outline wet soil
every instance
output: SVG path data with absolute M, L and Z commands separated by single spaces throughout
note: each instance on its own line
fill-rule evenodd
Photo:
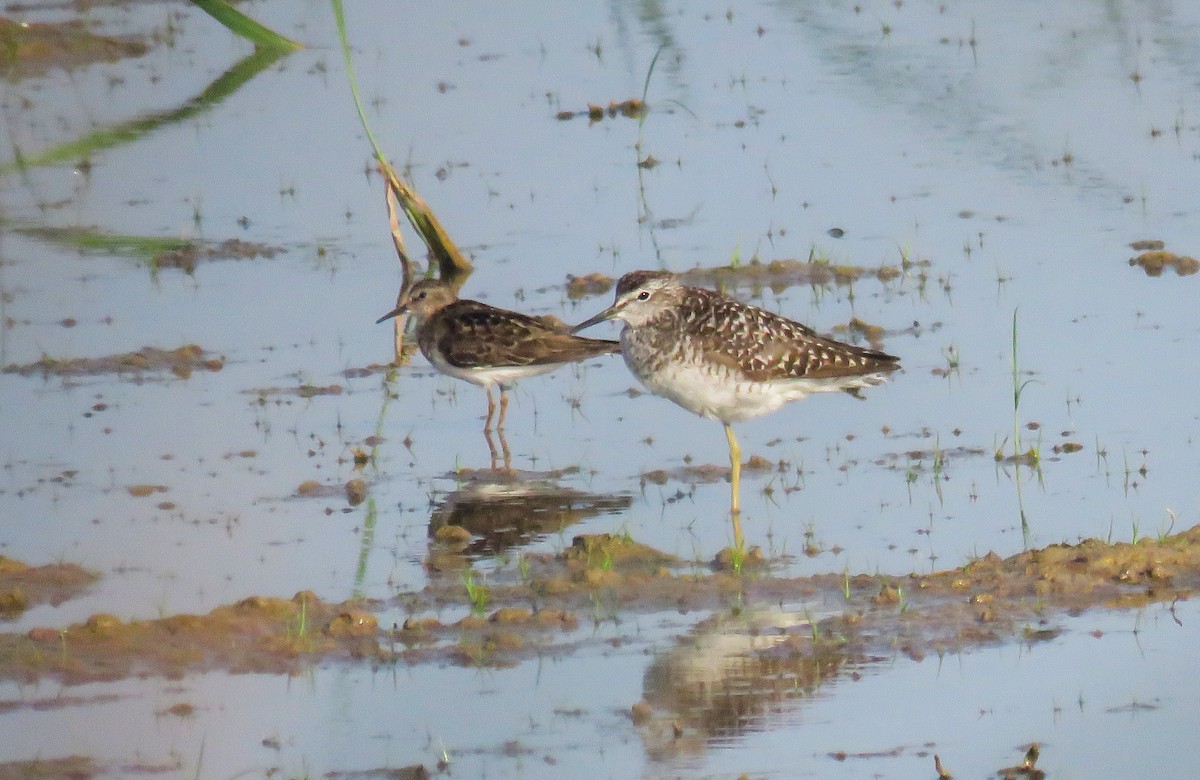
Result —
M 280 253 L 287 252 L 284 248 L 232 238 L 218 243 L 192 242 L 181 248 L 164 251 L 154 256 L 152 265 L 159 269 L 170 268 L 182 270 L 188 273 L 193 273 L 201 262 L 222 259 L 254 259 L 260 257 L 270 259 Z
M 903 267 L 884 265 L 872 268 L 813 259 L 779 259 L 763 262 L 756 258 L 744 264 L 695 268 L 679 273 L 685 283 L 708 287 L 751 286 L 769 288 L 778 294 L 794 285 L 806 285 L 819 287 L 848 286 L 861 279 L 874 278 L 885 283 L 899 277 L 904 273 Z M 569 276 L 566 283 L 568 297 L 573 300 L 606 294 L 613 288 L 616 280 L 602 273 L 593 273 L 585 276 Z M 928 265 L 927 260 L 908 265 Z
M 76 565 L 63 563 L 35 566 L 0 555 L 0 621 L 15 619 L 31 607 L 43 604 L 58 605 L 81 594 L 100 577 Z
M 770 561 L 736 571 L 680 560 L 621 535 L 580 536 L 560 554 L 525 554 L 516 572 L 498 572 L 491 582 L 464 588 L 461 575 L 432 573 L 430 586 L 389 600 L 330 603 L 305 590 L 291 598 L 252 597 L 207 613 L 126 622 L 106 613 L 64 628 L 35 628 L 23 634 L 0 634 L 0 678 L 29 682 L 47 678 L 71 684 L 149 675 L 170 678 L 212 670 L 293 674 L 319 663 L 417 664 L 430 662 L 503 667 L 540 654 L 569 652 L 581 639 L 573 634 L 582 619 L 597 619 L 598 604 L 608 613 L 717 610 L 710 622 L 722 623 L 744 612 L 746 605 L 825 601 L 845 604 L 841 612 L 795 630 L 782 625 L 752 629 L 778 636 L 765 655 L 747 651 L 743 662 L 796 664 L 796 673 L 824 677 L 898 652 L 915 659 L 1010 641 L 1043 641 L 1057 635 L 1054 617 L 1098 607 L 1130 608 L 1185 599 L 1200 582 L 1200 525 L 1181 533 L 1131 544 L 1088 540 L 1075 545 L 1055 545 L 1002 559 L 992 553 L 962 567 L 932 574 L 897 577 L 847 574 L 792 578 L 772 576 Z M 67 598 L 91 581 L 91 576 L 63 566 L 32 569 L 9 563 L 4 589 L 19 587 L 44 600 Z M 400 625 L 380 626 L 375 613 L 400 608 L 410 615 Z M 434 616 L 453 606 L 471 609 L 471 614 L 449 624 Z M 464 534 L 445 536 L 447 549 L 432 556 L 459 554 Z
M 379 660 L 390 656 L 376 640 L 377 620 L 357 604 L 328 604 L 307 591 L 288 599 L 253 597 L 215 609 L 205 615 L 177 615 L 160 619 L 126 622 L 108 613 L 94 614 L 84 622 L 61 629 L 36 627 L 24 635 L 5 635 L 0 640 L 1 675 L 9 679 L 31 681 L 47 677 L 74 684 L 152 675 L 175 680 L 189 673 L 209 671 L 295 673 L 318 659 Z
M 270 397 L 293 396 L 306 399 L 321 396 L 332 396 L 341 395 L 345 389 L 342 385 L 334 383 L 326 386 L 320 386 L 309 384 L 304 384 L 293 387 L 270 387 L 247 391 L 257 396 L 258 403 L 265 405 Z
M 28 364 L 8 364 L 3 369 L 4 373 L 14 373 L 27 376 L 32 375 L 71 377 L 110 374 L 142 374 L 168 371 L 178 377 L 186 378 L 196 370 L 219 371 L 224 367 L 225 357 L 215 355 L 194 344 L 189 344 L 173 349 L 164 349 L 146 346 L 137 351 L 94 358 L 54 358 L 47 356 Z
M 1182 256 L 1163 249 L 1144 251 L 1129 260 L 1129 265 L 1142 268 L 1148 277 L 1160 277 L 1165 269 L 1172 268 L 1177 276 L 1187 276 L 1195 274 L 1200 270 L 1200 261 L 1190 256 Z
M 753 260 L 745 264 L 692 269 L 681 274 L 687 283 L 715 287 L 751 284 L 772 289 L 777 294 L 794 285 L 825 286 L 847 286 L 862 278 L 873 278 L 886 282 L 901 276 L 903 271 L 900 267 L 884 265 L 872 268 L 811 259 L 806 260 L 790 259 L 778 259 L 767 262 Z
M 93 227 L 67 226 L 19 225 L 14 228 L 17 233 L 87 253 L 100 253 L 126 257 L 148 263 L 153 270 L 176 269 L 191 275 L 201 263 L 222 260 L 250 260 L 260 258 L 269 259 L 288 251 L 283 247 L 233 238 L 220 241 L 114 234 Z
M 176 773 L 183 767 L 181 761 L 163 764 L 137 763 L 121 763 L 117 765 L 108 765 L 89 757 L 74 755 L 60 758 L 20 761 L 0 764 L 0 780 L 47 780 L 51 778 L 64 778 L 64 780 L 83 780 L 96 777 L 160 776 Z
M 581 116 L 586 116 L 591 124 L 602 121 L 607 117 L 611 119 L 618 117 L 641 119 L 647 112 L 647 107 L 643 100 L 636 98 L 631 98 L 619 101 L 613 99 L 606 105 L 588 103 L 586 110 L 574 111 L 565 110 L 557 112 L 556 119 L 566 121 Z
M 140 57 L 148 51 L 148 45 L 143 41 L 130 37 L 99 36 L 90 32 L 84 22 L 75 21 L 63 23 L 19 23 L 0 16 L 0 72 L 6 79 L 17 79 L 44 74 L 54 68 L 70 69 L 100 62 L 114 62 L 127 57 Z

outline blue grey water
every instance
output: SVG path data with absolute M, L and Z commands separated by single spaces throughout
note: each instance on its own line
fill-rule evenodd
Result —
M 1200 9 L 1181 3 L 826 2 L 767 3 L 370 5 L 346 9 L 355 66 L 374 134 L 477 264 L 463 294 L 576 322 L 608 305 L 608 296 L 569 300 L 568 276 L 809 258 L 901 273 L 840 286 L 741 287 L 733 292 L 827 332 L 856 317 L 884 328 L 883 348 L 902 357 L 905 370 L 863 400 L 818 396 L 737 428 L 744 452 L 787 463 L 782 472 L 743 476 L 746 539 L 787 560 L 786 573 L 936 571 L 976 556 L 1092 537 L 1125 541 L 1197 523 L 1196 277 L 1149 276 L 1128 264 L 1133 240 L 1156 239 L 1183 256 L 1200 253 L 1195 204 L 1200 203 Z M 65 625 L 102 609 L 129 618 L 207 610 L 254 593 L 386 596 L 423 587 L 430 506 L 454 489 L 453 468 L 487 466 L 482 391 L 434 374 L 419 358 L 392 383 L 343 373 L 392 358 L 391 330 L 372 322 L 393 305 L 400 278 L 368 145 L 353 109 L 331 12 L 325 3 L 254 2 L 242 8 L 305 45 L 208 110 L 88 159 L 0 177 L 0 364 L 198 344 L 227 358 L 222 371 L 138 383 L 111 376 L 58 379 L 0 374 L 0 553 L 31 562 L 76 561 L 104 574 L 92 592 L 58 607 L 34 608 L 3 630 Z M 753 732 L 665 760 L 647 748 L 623 712 L 642 696 L 642 674 L 698 616 L 633 617 L 642 640 L 499 671 L 319 669 L 304 679 L 223 676 L 86 686 L 119 699 L 62 713 L 0 713 L 0 761 L 77 752 L 113 759 L 182 757 L 181 775 L 227 776 L 279 766 L 293 774 L 436 762 L 445 749 L 455 772 L 483 777 L 928 775 L 936 751 L 956 774 L 975 777 L 1017 760 L 1026 742 L 1045 741 L 1044 762 L 1060 776 L 1131 773 L 1183 776 L 1197 769 L 1178 724 L 1194 722 L 1196 694 L 1176 672 L 1194 643 L 1195 609 L 1180 604 L 1181 628 L 1160 609 L 1080 616 L 1052 644 L 1008 646 L 918 663 L 902 657 L 765 718 Z M 642 472 L 725 462 L 721 428 L 651 396 L 628 397 L 633 379 L 615 359 L 524 382 L 514 391 L 507 436 L 519 469 L 583 468 L 569 488 L 633 496 L 628 510 L 598 514 L 532 546 L 560 550 L 575 533 L 617 531 L 686 558 L 706 559 L 728 542 L 728 484 L 642 483 Z M 26 157 L 98 127 L 185 104 L 250 49 L 191 6 L 140 4 L 85 12 L 102 32 L 162 35 L 145 57 L 5 84 L 3 110 L 9 145 Z M 91 227 L 110 234 L 260 241 L 287 249 L 273 259 L 203 263 L 193 274 L 150 270 L 131 256 L 73 249 L 14 231 L 20 226 Z M 362 569 L 364 506 L 347 513 L 341 497 L 293 498 L 305 479 L 339 486 L 353 475 L 351 452 L 380 427 L 385 439 L 367 476 L 378 515 Z M 1023 392 L 1015 420 L 1025 445 L 1041 447 L 1041 473 L 994 462 L 995 449 L 1013 449 L 1013 316 Z M 642 95 L 654 55 L 646 120 L 555 116 Z M 197 704 L 197 717 L 178 723 L 153 716 L 180 696 Z M 343 394 L 303 399 L 274 389 L 341 383 Z M 2 699 L 47 697 L 57 686 L 4 686 Z M 892 751 L 892 757 L 838 763 L 829 753 Z M 166 493 L 134 498 L 127 485 L 165 485 Z M 68 725 L 53 746 L 43 741 L 51 723 Z M 634 625 L 598 628 L 628 638 Z M 29 11 L 34 22 L 68 12 Z M 482 574 L 508 562 L 482 559 Z

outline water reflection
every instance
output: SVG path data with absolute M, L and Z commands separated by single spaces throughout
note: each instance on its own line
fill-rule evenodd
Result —
M 453 526 L 464 530 L 471 535 L 459 552 L 470 557 L 485 557 L 500 553 L 511 547 L 530 544 L 591 517 L 627 510 L 631 504 L 631 496 L 623 494 L 589 493 L 559 484 L 559 480 L 577 472 L 573 469 L 548 472 L 506 470 L 464 470 L 454 475 L 459 481 L 459 488 L 448 493 L 439 501 L 430 518 L 429 533 L 431 538 L 445 537 L 441 529 Z
M 813 624 L 819 617 L 808 613 L 779 610 L 757 610 L 716 616 L 700 624 L 674 648 L 658 656 L 648 669 L 643 679 L 644 699 L 656 714 L 666 712 L 665 726 L 656 718 L 641 729 L 649 757 L 659 761 L 681 753 L 697 752 L 713 742 L 772 727 L 772 722 L 790 709 L 789 702 L 813 696 L 822 685 L 842 672 L 847 664 L 858 666 L 866 660 L 835 637 L 824 636 Z
M 198 94 L 178 106 L 136 117 L 122 122 L 92 130 L 82 137 L 27 155 L 18 154 L 13 161 L 0 163 L 0 175 L 5 175 L 17 170 L 73 162 L 105 150 L 135 142 L 165 127 L 184 123 L 215 107 L 241 89 L 246 83 L 278 61 L 286 52 L 257 48 L 253 53 L 240 60 L 223 73 Z

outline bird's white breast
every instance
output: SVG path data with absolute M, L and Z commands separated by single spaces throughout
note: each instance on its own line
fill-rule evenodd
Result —
M 542 364 L 519 366 L 466 367 L 451 365 L 437 350 L 432 350 L 425 356 L 440 373 L 483 387 L 498 385 L 507 387 L 519 379 L 551 372 L 564 364 Z
M 699 351 L 692 348 L 686 339 L 676 343 L 677 349 L 668 353 L 655 349 L 655 345 L 641 339 L 628 326 L 622 334 L 623 356 L 628 367 L 647 389 L 670 400 L 695 414 L 729 423 L 741 421 L 773 412 L 789 402 L 799 400 L 813 393 L 843 390 L 879 384 L 884 379 L 879 374 L 851 377 L 823 378 L 795 378 L 757 381 L 749 379 L 741 372 L 727 365 L 703 360 Z

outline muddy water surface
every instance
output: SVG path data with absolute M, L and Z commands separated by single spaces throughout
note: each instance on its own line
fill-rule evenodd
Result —
M 0 159 L 0 648 L 0 774 L 7 776 L 610 776 L 936 776 L 934 755 L 957 777 L 994 776 L 1040 748 L 1026 774 L 1188 776 L 1199 768 L 1182 727 L 1198 715 L 1187 666 L 1195 648 L 1196 449 L 1195 203 L 1200 202 L 1197 12 L 1153 3 L 1042 5 L 798 2 L 728 5 L 348 9 L 355 63 L 373 132 L 478 266 L 463 294 L 576 323 L 609 304 L 608 279 L 635 268 L 668 267 L 829 332 L 901 355 L 904 371 L 863 399 L 816 397 L 740 427 L 746 540 L 761 549 L 740 574 L 710 564 L 730 540 L 724 439 L 718 426 L 638 391 L 619 360 L 595 360 L 516 387 L 506 435 L 513 471 L 492 473 L 481 390 L 435 374 L 420 357 L 394 368 L 391 330 L 372 322 L 393 306 L 399 278 L 376 175 L 349 94 L 330 9 L 322 3 L 257 2 L 240 7 L 307 47 L 285 58 L 263 57 L 191 6 L 25 6 L 0 12 L 10 21 L 73 25 L 35 30 L 60 44 L 86 31 L 99 36 L 57 62 L 5 67 L 1 108 L 12 153 Z M 644 96 L 642 120 L 605 107 Z

